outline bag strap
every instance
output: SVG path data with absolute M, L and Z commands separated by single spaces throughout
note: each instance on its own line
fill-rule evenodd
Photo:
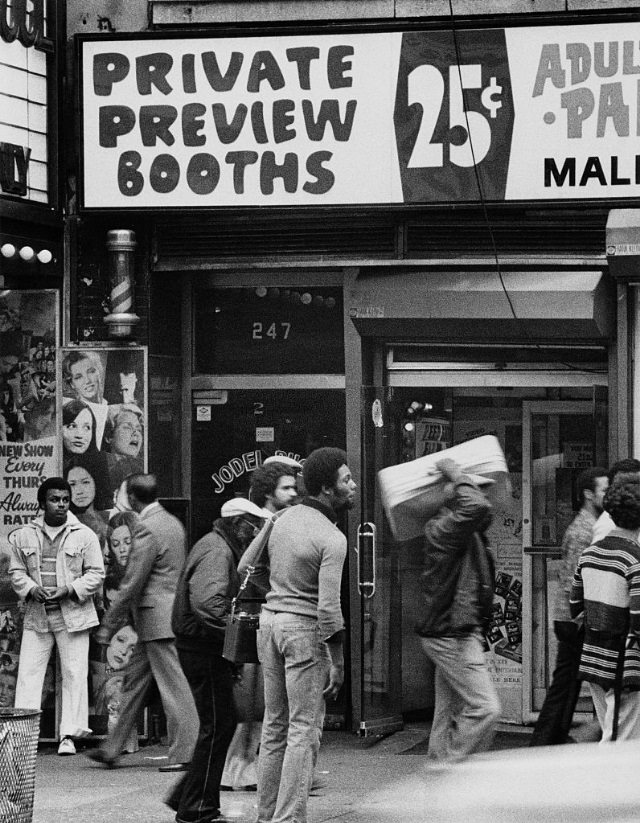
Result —
M 265 524 L 259 535 L 255 539 L 260 541 L 260 545 L 253 549 L 258 551 L 254 563 L 248 566 L 243 580 L 236 595 L 233 599 L 231 605 L 231 615 L 233 615 L 238 601 L 242 599 L 241 595 L 246 589 L 249 583 L 251 576 L 255 573 L 257 566 L 265 552 L 271 532 L 275 523 L 284 510 L 273 514 Z

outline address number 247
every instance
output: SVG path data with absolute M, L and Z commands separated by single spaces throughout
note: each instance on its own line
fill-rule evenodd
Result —
M 481 65 L 477 64 L 449 66 L 449 162 L 460 167 L 470 167 L 481 162 L 490 150 L 492 133 L 490 122 L 481 112 L 465 110 L 465 90 L 481 89 L 480 102 L 488 112 L 491 119 L 495 119 L 503 103 L 498 99 L 502 92 L 502 88 L 493 76 L 483 89 Z M 445 95 L 445 79 L 439 69 L 432 65 L 420 65 L 408 75 L 408 105 L 420 104 L 422 108 L 422 117 L 415 144 L 408 164 L 408 168 L 440 167 L 444 166 L 444 144 L 432 141 Z M 472 145 L 468 137 L 471 131 Z

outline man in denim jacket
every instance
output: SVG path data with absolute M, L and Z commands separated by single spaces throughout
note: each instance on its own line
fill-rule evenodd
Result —
M 37 500 L 44 514 L 9 534 L 10 552 L 9 572 L 14 590 L 26 603 L 15 702 L 17 707 L 40 709 L 45 671 L 55 641 L 60 658 L 62 679 L 62 709 L 59 732 L 61 740 L 57 754 L 70 756 L 76 753 L 73 739 L 88 735 L 88 654 L 90 629 L 99 623 L 92 596 L 101 588 L 105 574 L 102 554 L 97 536 L 69 512 L 70 486 L 63 478 L 54 477 L 44 481 L 38 489 Z

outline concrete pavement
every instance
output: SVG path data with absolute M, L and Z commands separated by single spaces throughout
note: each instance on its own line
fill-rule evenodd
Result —
M 428 734 L 426 724 L 416 724 L 374 743 L 346 732 L 328 731 L 324 734 L 317 770 L 328 785 L 316 795 L 310 798 L 309 813 L 311 823 L 321 823 L 338 820 L 342 823 L 413 822 L 433 820 L 428 811 L 433 800 L 429 792 L 434 780 L 425 772 L 424 742 Z M 121 767 L 113 770 L 104 769 L 80 754 L 65 758 L 57 756 L 55 747 L 43 747 L 38 755 L 33 823 L 127 823 L 132 820 L 147 823 L 172 823 L 174 815 L 162 802 L 178 776 L 158 772 L 158 766 L 166 762 L 166 747 L 154 745 L 122 758 Z M 255 820 L 256 793 L 226 792 L 222 794 L 222 813 L 240 823 L 250 823 Z M 417 754 L 405 753 L 416 748 Z

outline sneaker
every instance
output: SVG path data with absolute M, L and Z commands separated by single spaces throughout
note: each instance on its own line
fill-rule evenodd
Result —
M 58 748 L 58 755 L 63 756 L 76 755 L 76 749 L 73 738 L 64 736 L 61 741 Z

